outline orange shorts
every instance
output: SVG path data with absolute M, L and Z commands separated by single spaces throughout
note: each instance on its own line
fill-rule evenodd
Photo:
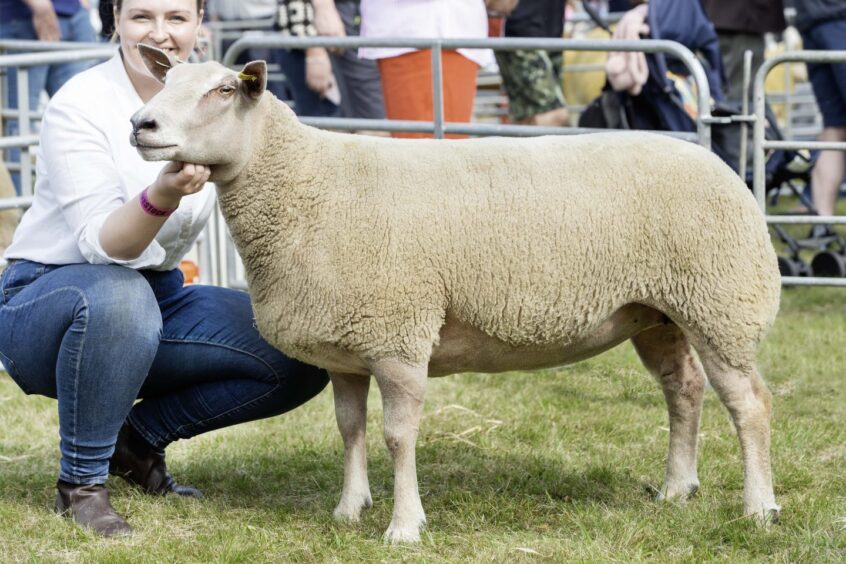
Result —
M 378 60 L 383 92 L 386 115 L 388 119 L 427 121 L 433 121 L 432 55 L 430 50 L 423 50 Z M 442 63 L 443 75 L 443 96 L 444 118 L 446 122 L 470 123 L 476 90 L 477 64 L 455 51 L 443 51 Z M 424 133 L 394 132 L 391 136 L 413 138 L 433 138 L 432 134 Z M 466 138 L 466 135 L 448 135 L 449 138 Z

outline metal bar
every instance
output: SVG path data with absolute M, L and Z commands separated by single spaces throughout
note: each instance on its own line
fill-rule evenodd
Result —
M 798 224 L 802 225 L 819 224 L 842 224 L 846 225 L 846 216 L 830 216 L 808 215 L 765 215 L 768 224 Z
M 100 49 L 109 44 L 97 42 L 44 41 L 36 40 L 10 39 L 0 39 L 0 50 L 29 52 L 92 49 Z M 114 44 L 116 48 L 118 44 Z
M 741 112 L 743 116 L 748 116 L 749 110 L 749 105 L 748 96 L 751 77 L 751 73 L 753 54 L 752 50 L 745 50 L 744 53 Z M 740 123 L 740 144 L 739 167 L 738 171 L 741 179 L 746 179 L 746 175 L 748 148 L 747 145 L 748 124 L 745 120 Z
M 11 67 L 27 67 L 48 64 L 54 64 L 93 59 L 104 59 L 112 57 L 115 53 L 118 47 L 110 47 L 106 46 L 95 49 L 83 49 L 72 51 L 68 50 L 54 51 L 38 53 L 9 54 L 0 56 L 0 68 Z
M 814 149 L 846 151 L 846 142 L 833 142 L 811 141 L 763 141 L 763 149 L 803 149 L 814 150 Z
M 546 135 L 571 135 L 615 131 L 611 129 L 535 126 L 504 124 L 489 124 L 446 122 L 444 126 L 444 132 L 451 134 L 474 135 L 489 135 L 523 137 Z M 309 117 L 301 117 L 300 121 L 308 125 L 324 129 L 356 131 L 361 130 L 388 131 L 398 131 L 434 133 L 435 122 L 400 120 L 341 118 Z M 652 131 L 654 133 L 689 141 L 697 141 L 698 137 L 696 133 L 688 132 Z
M 443 93 L 442 52 L 440 43 L 438 42 L 432 48 L 432 67 L 433 89 L 433 107 L 434 129 L 434 137 L 440 139 L 444 139 L 444 116 Z
M 0 150 L 17 147 L 24 147 L 37 145 L 39 142 L 39 135 L 31 134 L 27 136 L 18 135 L 16 136 L 4 137 L 0 136 Z
M 4 109 L 0 109 L 0 118 L 7 118 L 16 119 L 20 116 L 18 110 L 14 109 L 2 108 Z M 38 111 L 31 111 L 31 119 L 36 120 L 40 120 L 42 117 L 42 113 Z
M 29 69 L 25 67 L 17 68 L 18 109 L 19 113 L 18 124 L 19 133 L 21 137 L 29 137 L 31 126 L 29 113 L 30 109 L 29 96 Z M 32 164 L 31 157 L 28 147 L 23 147 L 20 153 L 20 163 L 22 168 L 20 173 L 21 193 L 25 196 L 32 196 Z
M 30 207 L 33 201 L 33 196 L 27 196 L 24 197 L 0 198 L 0 210 L 17 209 L 19 208 L 24 209 Z
M 802 285 L 807 286 L 817 286 L 846 287 L 846 278 L 807 277 L 782 277 L 782 286 L 798 286 Z
M 440 44 L 442 49 L 451 50 L 462 48 L 503 50 L 510 51 L 524 49 L 588 51 L 629 51 L 650 53 L 663 52 L 671 54 L 681 59 L 695 75 L 694 68 L 698 66 L 703 73 L 695 78 L 708 84 L 701 65 L 690 50 L 675 41 L 646 39 L 642 40 L 566 39 L 542 38 L 495 38 L 473 39 L 425 38 L 379 38 L 354 36 L 342 37 L 294 37 L 273 33 L 260 35 L 246 36 L 233 43 L 227 51 L 222 62 L 230 67 L 243 50 L 253 47 L 284 48 L 304 49 L 310 47 L 342 48 L 375 47 L 405 47 L 419 49 L 430 49 L 436 44 Z M 709 90 L 700 94 L 700 99 L 711 94 Z

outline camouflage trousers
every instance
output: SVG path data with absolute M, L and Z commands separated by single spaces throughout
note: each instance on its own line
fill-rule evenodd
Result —
M 515 51 L 495 51 L 496 58 L 505 90 L 508 97 L 511 118 L 515 121 L 521 121 L 532 116 L 554 110 L 565 106 L 565 101 L 561 86 L 561 78 L 562 56 L 560 52 L 552 53 L 542 50 L 519 50 Z

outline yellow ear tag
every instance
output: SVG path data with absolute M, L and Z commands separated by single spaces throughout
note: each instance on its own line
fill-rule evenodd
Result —
M 258 76 L 247 74 L 242 72 L 238 74 L 238 78 L 241 80 L 252 81 L 257 80 Z

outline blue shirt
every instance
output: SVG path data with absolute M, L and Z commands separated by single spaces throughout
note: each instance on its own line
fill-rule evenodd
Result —
M 24 19 L 31 19 L 32 15 L 30 8 L 21 0 L 0 0 L 0 22 Z M 80 0 L 51 0 L 55 11 L 60 16 L 71 16 L 77 13 L 81 8 Z

